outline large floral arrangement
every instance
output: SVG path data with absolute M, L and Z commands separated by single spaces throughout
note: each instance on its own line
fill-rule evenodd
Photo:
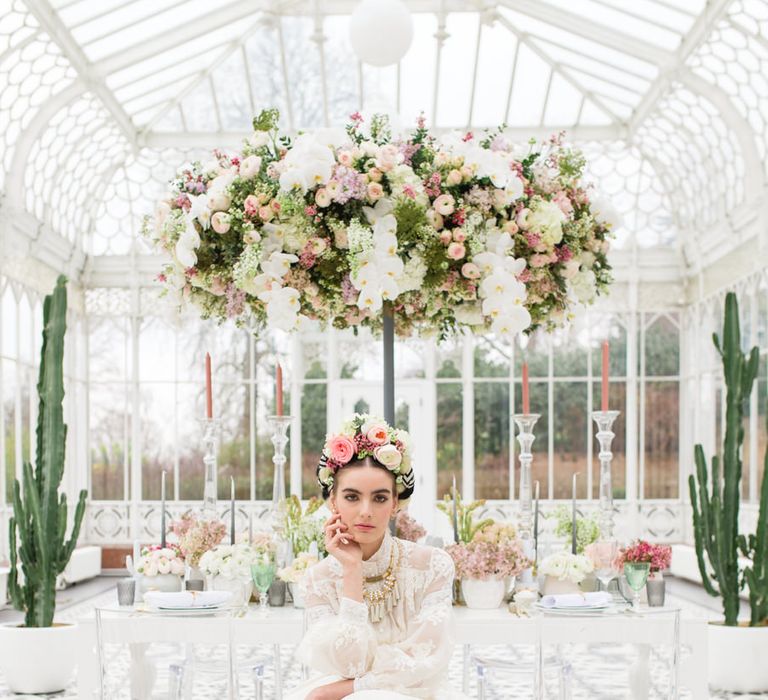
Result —
M 169 545 L 162 547 L 156 545 L 143 548 L 136 568 L 137 572 L 146 577 L 154 577 L 159 575 L 170 574 L 178 576 L 184 575 L 185 571 L 185 565 L 179 548 L 173 545 Z
M 580 152 L 564 146 L 559 136 L 520 150 L 512 146 L 501 129 L 481 135 L 455 133 L 438 138 L 428 132 L 422 117 L 411 134 L 393 137 L 387 118 L 377 114 L 369 123 L 354 113 L 344 135 L 334 139 L 304 133 L 292 140 L 278 132 L 278 111 L 266 110 L 253 120 L 254 132 L 237 156 L 215 151 L 210 162 L 183 164 L 152 219 L 146 219 L 142 233 L 171 258 L 159 278 L 178 300 L 195 303 L 204 317 L 243 320 L 251 316 L 257 324 L 291 331 L 310 318 L 339 327 L 358 326 L 380 327 L 382 302 L 393 302 L 397 331 L 405 336 L 420 328 L 445 335 L 462 326 L 511 338 L 521 330 L 557 326 L 567 318 L 575 301 L 589 303 L 612 281 L 606 257 L 612 225 L 609 205 L 596 203 L 581 177 L 585 162 Z
M 445 549 L 454 561 L 457 577 L 463 579 L 477 579 L 500 578 L 517 575 L 533 563 L 524 556 L 519 540 L 507 540 L 499 544 L 487 541 L 475 541 L 451 545 Z
M 205 574 L 222 577 L 227 579 L 248 581 L 250 577 L 250 568 L 257 560 L 260 554 L 248 544 L 242 543 L 231 545 L 219 544 L 201 555 L 199 562 L 199 568 Z
M 594 570 L 593 564 L 589 557 L 581 554 L 573 554 L 569 551 L 563 550 L 554 553 L 545 558 L 541 563 L 539 567 L 540 573 L 557 579 L 574 583 L 579 583 L 585 579 L 587 575 Z
M 642 540 L 637 540 L 621 551 L 619 557 L 619 565 L 622 569 L 625 562 L 646 562 L 650 563 L 650 572 L 655 573 L 667 569 L 671 565 L 672 548 L 668 545 L 655 544 Z
M 202 520 L 193 515 L 188 515 L 172 523 L 171 527 L 172 531 L 178 538 L 178 545 L 181 552 L 191 566 L 197 566 L 203 554 L 217 545 L 223 540 L 227 530 L 225 524 L 219 521 L 211 520 Z

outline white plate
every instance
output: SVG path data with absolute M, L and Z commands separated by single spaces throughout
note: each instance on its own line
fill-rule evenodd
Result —
M 611 604 L 607 604 L 588 606 L 551 607 L 542 605 L 536 602 L 535 607 L 539 610 L 545 612 L 575 614 L 586 612 L 604 612 L 615 607 Z

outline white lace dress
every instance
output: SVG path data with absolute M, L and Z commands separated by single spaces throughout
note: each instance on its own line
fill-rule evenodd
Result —
M 465 697 L 447 685 L 447 669 L 453 650 L 452 627 L 452 590 L 454 567 L 450 556 L 442 550 L 394 538 L 387 534 L 379 550 L 368 560 L 363 562 L 363 577 L 372 579 L 386 572 L 394 556 L 399 562 L 394 590 L 384 603 L 369 605 L 343 597 L 342 566 L 331 555 L 310 569 L 305 578 L 308 630 L 299 648 L 299 657 L 308 666 L 321 674 L 287 695 L 287 700 L 303 700 L 312 689 L 343 678 L 354 679 L 354 693 L 346 697 L 356 700 L 423 698 L 436 700 L 461 699 Z

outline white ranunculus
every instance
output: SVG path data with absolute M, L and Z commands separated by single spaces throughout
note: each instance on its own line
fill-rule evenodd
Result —
M 596 293 L 596 278 L 593 270 L 581 270 L 569 281 L 570 289 L 577 300 L 583 303 L 590 303 L 594 300 Z
M 268 144 L 270 139 L 268 132 L 264 131 L 257 131 L 247 139 L 248 143 L 253 149 L 257 149 L 264 146 Z
M 553 202 L 545 201 L 539 201 L 527 217 L 526 224 L 528 229 L 540 233 L 543 242 L 549 246 L 557 245 L 561 242 L 563 237 L 562 224 L 566 218 L 559 206 Z
M 170 573 L 180 576 L 185 574 L 185 565 L 183 561 L 177 557 L 171 560 L 171 566 Z
M 327 482 L 329 478 L 333 476 L 332 470 L 326 466 L 321 468 L 318 472 L 318 479 L 322 482 Z
M 581 255 L 578 262 L 586 268 L 592 268 L 595 262 L 596 258 L 594 254 L 588 251 L 584 251 Z
M 228 210 L 231 204 L 231 197 L 224 192 L 215 192 L 209 195 L 209 206 L 212 212 L 222 212 Z
M 255 177 L 260 171 L 262 160 L 259 156 L 251 155 L 243 159 L 243 160 L 240 164 L 239 171 L 242 178 L 249 179 Z
M 209 195 L 213 193 L 224 193 L 229 185 L 233 182 L 236 174 L 232 171 L 226 171 L 213 179 L 209 184 L 207 190 Z
M 398 449 L 392 444 L 380 445 L 374 449 L 374 456 L 380 463 L 389 468 L 392 469 L 400 465 L 402 461 L 402 455 Z

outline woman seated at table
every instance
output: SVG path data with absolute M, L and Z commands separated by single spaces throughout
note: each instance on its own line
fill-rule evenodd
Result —
M 384 421 L 358 415 L 339 434 L 328 437 L 316 474 L 332 514 L 325 524 L 325 540 L 329 556 L 309 570 L 304 580 L 309 628 L 299 648 L 299 655 L 307 665 L 323 674 L 289 694 L 289 700 L 335 700 L 346 697 L 356 700 L 423 698 L 444 699 L 465 697 L 447 685 L 447 670 L 453 647 L 451 636 L 451 612 L 454 569 L 452 559 L 442 550 L 391 537 L 389 523 L 415 490 L 409 433 L 389 427 Z

